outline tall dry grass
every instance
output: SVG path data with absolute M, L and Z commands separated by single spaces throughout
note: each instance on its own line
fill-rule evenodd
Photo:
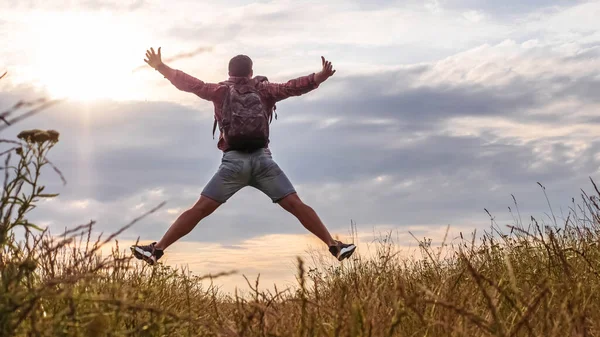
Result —
M 517 214 L 514 225 L 503 229 L 493 221 L 489 231 L 479 236 L 462 237 L 435 248 L 428 239 L 420 242 L 421 256 L 403 259 L 397 252 L 391 236 L 381 237 L 374 258 L 356 257 L 342 264 L 309 265 L 298 260 L 298 285 L 293 288 L 259 291 L 259 279 L 249 280 L 245 295 L 221 293 L 211 282 L 215 277 L 227 277 L 226 273 L 201 277 L 160 264 L 152 268 L 134 261 L 119 247 L 117 238 L 121 231 L 105 237 L 92 235 L 95 223 L 91 222 L 55 236 L 29 222 L 26 217 L 40 199 L 57 196 L 47 193 L 40 177 L 46 166 L 53 167 L 46 157 L 58 141 L 58 133 L 35 130 L 20 134 L 20 139 L 4 141 L 13 146 L 4 154 L 4 187 L 0 207 L 0 336 L 502 336 L 600 336 L 600 252 L 598 248 L 600 228 L 600 193 L 592 180 L 593 196 L 582 192 L 581 202 L 573 204 L 566 219 L 546 225 L 531 217 L 525 224 Z M 100 247 L 113 244 L 112 252 L 106 256 L 100 255 Z

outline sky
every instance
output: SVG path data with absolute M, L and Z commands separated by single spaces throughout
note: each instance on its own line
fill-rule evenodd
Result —
M 572 198 L 591 188 L 589 178 L 598 178 L 600 120 L 598 116 L 600 81 L 600 1 L 564 1 L 388 0 L 276 1 L 112 1 L 5 0 L 0 3 L 0 72 L 9 71 L 0 84 L 0 111 L 23 99 L 39 97 L 64 98 L 62 103 L 3 132 L 2 138 L 12 138 L 23 128 L 57 129 L 62 138 L 50 157 L 68 179 L 65 187 L 50 170 L 43 176 L 48 186 L 61 197 L 44 203 L 32 213 L 32 219 L 55 232 L 95 219 L 97 232 L 111 233 L 164 200 L 168 204 L 121 235 L 120 240 L 157 241 L 179 213 L 194 203 L 219 164 L 221 155 L 212 137 L 213 105 L 191 94 L 179 91 L 142 61 L 147 48 L 161 46 L 166 64 L 210 83 L 226 79 L 228 59 L 238 54 L 248 54 L 254 60 L 254 73 L 279 83 L 320 70 L 320 55 L 332 61 L 337 73 L 313 92 L 278 103 L 278 118 L 271 126 L 271 147 L 274 157 L 295 186 L 301 198 L 316 210 L 332 233 L 349 242 L 352 221 L 356 222 L 360 252 L 367 254 L 369 243 L 390 230 L 397 234 L 399 247 L 415 247 L 415 237 L 431 236 L 439 241 L 448 225 L 456 233 L 489 228 L 488 209 L 502 226 L 513 222 L 508 209 L 515 195 L 523 218 L 532 216 L 549 222 L 550 209 L 538 182 L 543 184 L 555 214 L 566 214 Z M 259 272 L 266 282 L 293 282 L 295 257 L 312 250 L 322 253 L 327 248 L 310 236 L 298 221 L 258 191 L 246 187 L 165 254 L 166 264 L 187 265 L 198 275 L 236 268 L 241 273 L 222 281 L 225 290 L 244 284 L 242 273 L 253 279 Z

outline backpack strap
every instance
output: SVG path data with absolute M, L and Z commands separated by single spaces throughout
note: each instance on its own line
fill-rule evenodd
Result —
M 215 139 L 215 133 L 217 126 L 217 122 L 216 115 L 214 118 L 213 131 L 212 130 L 213 139 Z
M 268 81 L 268 78 L 265 76 L 255 76 L 253 80 L 256 82 L 254 83 L 259 83 L 264 81 Z M 276 121 L 277 119 L 277 115 L 276 108 L 277 108 L 275 104 L 273 106 L 273 113 L 270 114 L 269 124 L 270 123 L 271 123 L 273 119 L 273 114 L 275 118 Z
M 273 113 L 270 114 L 269 124 L 270 123 L 271 123 L 273 119 L 273 114 L 275 118 L 276 121 L 277 119 L 276 105 L 274 103 L 273 108 Z
M 225 98 L 226 99 L 229 94 L 229 87 L 233 84 L 229 81 L 221 81 L 223 82 L 218 82 L 219 85 L 226 86 L 227 88 L 227 92 Z M 216 115 L 214 115 L 214 121 L 212 133 L 213 137 L 214 140 L 215 138 L 215 133 L 217 128 L 218 122 L 217 123 Z
M 268 81 L 268 78 L 265 76 L 256 76 L 252 79 L 258 83 L 265 81 Z

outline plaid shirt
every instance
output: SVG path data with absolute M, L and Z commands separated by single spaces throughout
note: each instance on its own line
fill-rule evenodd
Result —
M 163 64 L 156 69 L 178 89 L 187 92 L 193 93 L 203 99 L 213 102 L 215 116 L 220 118 L 222 113 L 222 105 L 226 91 L 226 85 L 211 83 L 206 83 L 179 70 L 173 69 Z M 266 81 L 258 83 L 258 88 L 261 95 L 267 106 L 268 111 L 272 111 L 276 102 L 280 101 L 292 96 L 299 96 L 309 92 L 317 88 L 320 85 L 314 81 L 315 73 L 293 79 L 284 84 L 272 83 Z M 224 139 L 221 132 L 217 146 L 220 150 L 225 151 L 228 149 L 228 145 Z M 230 77 L 228 81 L 239 83 L 250 81 L 250 79 L 243 77 Z

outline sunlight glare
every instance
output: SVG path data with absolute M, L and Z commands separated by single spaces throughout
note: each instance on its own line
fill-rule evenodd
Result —
M 133 25 L 106 13 L 69 12 L 65 13 L 45 14 L 37 19 L 34 28 L 39 39 L 34 57 L 33 72 L 38 79 L 39 84 L 46 89 L 53 98 L 65 98 L 73 100 L 85 100 L 105 99 L 122 100 L 136 98 L 135 81 L 132 69 L 141 64 L 145 50 L 141 44 L 143 33 Z

